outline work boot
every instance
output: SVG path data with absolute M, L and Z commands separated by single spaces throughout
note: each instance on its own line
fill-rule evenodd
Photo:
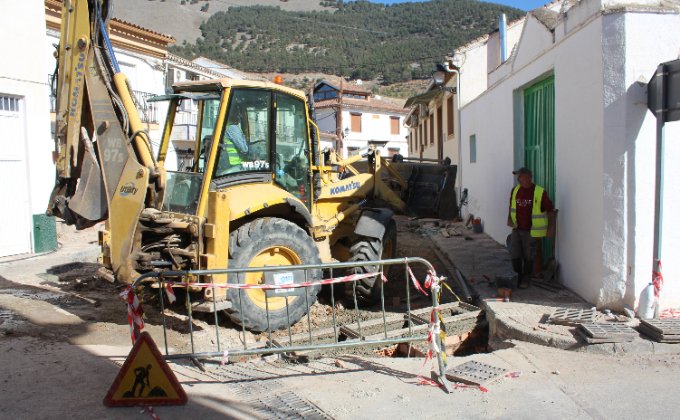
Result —
M 519 277 L 519 283 L 518 287 L 521 289 L 527 289 L 530 285 L 530 279 L 532 274 L 533 268 L 533 260 L 529 260 L 524 262 L 523 267 L 524 268 L 523 272 Z
M 523 273 L 522 260 L 521 258 L 516 258 L 511 260 L 513 268 L 513 272 L 514 270 L 520 278 Z

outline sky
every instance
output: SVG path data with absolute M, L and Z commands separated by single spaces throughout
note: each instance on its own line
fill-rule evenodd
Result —
M 487 1 L 489 2 L 501 4 L 510 6 L 515 7 L 522 10 L 528 11 L 542 6 L 550 2 L 550 0 L 495 0 L 493 1 Z M 422 2 L 428 0 L 369 0 L 375 3 L 381 3 L 390 4 L 408 2 Z

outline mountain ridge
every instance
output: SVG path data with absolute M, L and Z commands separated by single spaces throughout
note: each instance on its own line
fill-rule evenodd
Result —
M 226 12 L 215 13 L 200 27 L 202 35 L 195 43 L 185 42 L 172 48 L 173 52 L 188 58 L 203 56 L 248 72 L 284 72 L 293 73 L 315 71 L 369 80 L 378 77 L 386 84 L 428 76 L 433 65 L 456 48 L 484 34 L 497 29 L 499 15 L 504 12 L 510 20 L 518 19 L 525 12 L 510 7 L 470 0 L 434 0 L 427 2 L 386 5 L 360 1 L 346 3 L 333 12 L 323 11 L 299 12 L 268 6 L 233 7 Z

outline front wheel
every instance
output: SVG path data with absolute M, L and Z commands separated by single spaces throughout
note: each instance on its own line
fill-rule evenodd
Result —
M 350 261 L 355 262 L 368 262 L 393 258 L 396 256 L 397 244 L 397 230 L 395 220 L 390 220 L 386 228 L 381 240 L 375 238 L 360 236 L 350 248 Z M 356 295 L 358 303 L 369 304 L 375 303 L 380 298 L 381 284 L 382 280 L 377 276 L 360 280 L 356 282 Z M 356 274 L 372 273 L 380 271 L 382 267 L 376 264 L 366 264 L 353 269 Z M 346 296 L 353 299 L 354 288 L 353 283 L 347 283 Z
M 230 234 L 229 249 L 230 259 L 228 268 L 235 268 L 311 264 L 319 264 L 320 260 L 317 249 L 312 238 L 300 227 L 289 221 L 277 218 L 261 218 L 244 225 Z M 308 307 L 316 301 L 320 286 L 295 289 L 288 289 L 297 291 L 294 296 L 277 296 L 277 291 L 267 291 L 259 289 L 228 289 L 228 298 L 233 303 L 227 313 L 232 321 L 252 331 L 258 332 L 265 331 L 268 327 L 272 330 L 282 329 L 300 320 L 308 312 Z M 237 284 L 265 284 L 265 276 L 263 272 L 230 274 L 227 282 Z M 307 281 L 317 280 L 321 278 L 321 269 L 308 270 Z

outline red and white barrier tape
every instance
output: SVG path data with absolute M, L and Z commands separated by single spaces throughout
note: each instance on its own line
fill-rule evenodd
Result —
M 443 318 L 440 311 L 439 301 L 441 288 L 441 282 L 443 278 L 437 276 L 436 272 L 429 270 L 425 283 L 426 287 L 430 289 L 437 302 L 430 313 L 430 320 L 428 329 L 427 342 L 430 347 L 424 361 L 423 366 L 429 361 L 434 361 L 434 356 L 440 354 L 443 359 L 445 365 L 446 363 L 446 355 L 445 348 L 441 348 L 440 344 L 445 347 L 446 333 L 442 326 Z M 409 267 L 409 273 L 413 282 L 418 290 L 419 284 Z
M 143 414 L 147 411 L 151 419 L 156 420 L 161 420 L 155 412 L 153 406 L 149 406 L 146 408 L 142 408 L 141 412 L 139 413 Z
M 134 344 L 141 331 L 144 327 L 143 312 L 141 304 L 132 287 L 128 286 L 124 291 L 119 294 L 119 297 L 127 303 L 127 316 L 132 342 Z
M 177 299 L 171 284 L 165 282 L 164 287 L 164 288 L 168 301 L 170 304 L 174 303 Z
M 355 281 L 377 276 L 381 277 L 382 281 L 386 283 L 388 281 L 383 272 L 377 272 L 375 273 L 353 274 L 345 276 L 317 281 L 298 283 L 277 285 L 269 284 L 231 284 L 227 283 L 223 284 L 205 283 L 189 283 L 193 287 L 213 288 L 254 289 L 269 290 L 286 289 L 290 289 Z M 130 285 L 118 296 L 127 303 L 128 315 L 128 322 L 133 345 L 144 326 L 143 315 L 141 304 L 132 287 Z M 163 280 L 163 287 L 169 302 L 174 304 L 176 297 L 172 286 L 175 284 L 186 284 L 178 281 Z
M 664 309 L 660 314 L 660 318 L 680 318 L 680 309 Z
M 410 267 L 410 266 L 407 265 L 409 276 L 413 283 L 415 288 L 422 293 L 426 295 L 428 295 L 427 291 L 422 287 L 419 281 L 418 281 Z M 428 272 L 428 280 L 429 278 L 430 274 Z
M 197 282 L 185 283 L 180 281 L 168 280 L 163 280 L 166 286 L 175 284 L 182 285 L 188 285 L 192 287 L 205 288 L 234 289 L 253 289 L 268 290 L 291 289 L 321 285 L 325 285 L 356 281 L 372 277 L 381 276 L 382 282 L 387 282 L 387 279 L 381 271 L 375 273 L 353 274 L 345 276 L 315 281 L 277 285 L 275 284 L 257 284 L 209 283 L 203 283 Z
M 657 265 L 659 271 L 653 271 L 653 274 L 652 283 L 654 287 L 654 294 L 656 298 L 659 298 L 661 289 L 662 289 L 664 280 L 663 278 L 662 271 L 661 273 L 662 267 L 661 262 L 659 259 Z

